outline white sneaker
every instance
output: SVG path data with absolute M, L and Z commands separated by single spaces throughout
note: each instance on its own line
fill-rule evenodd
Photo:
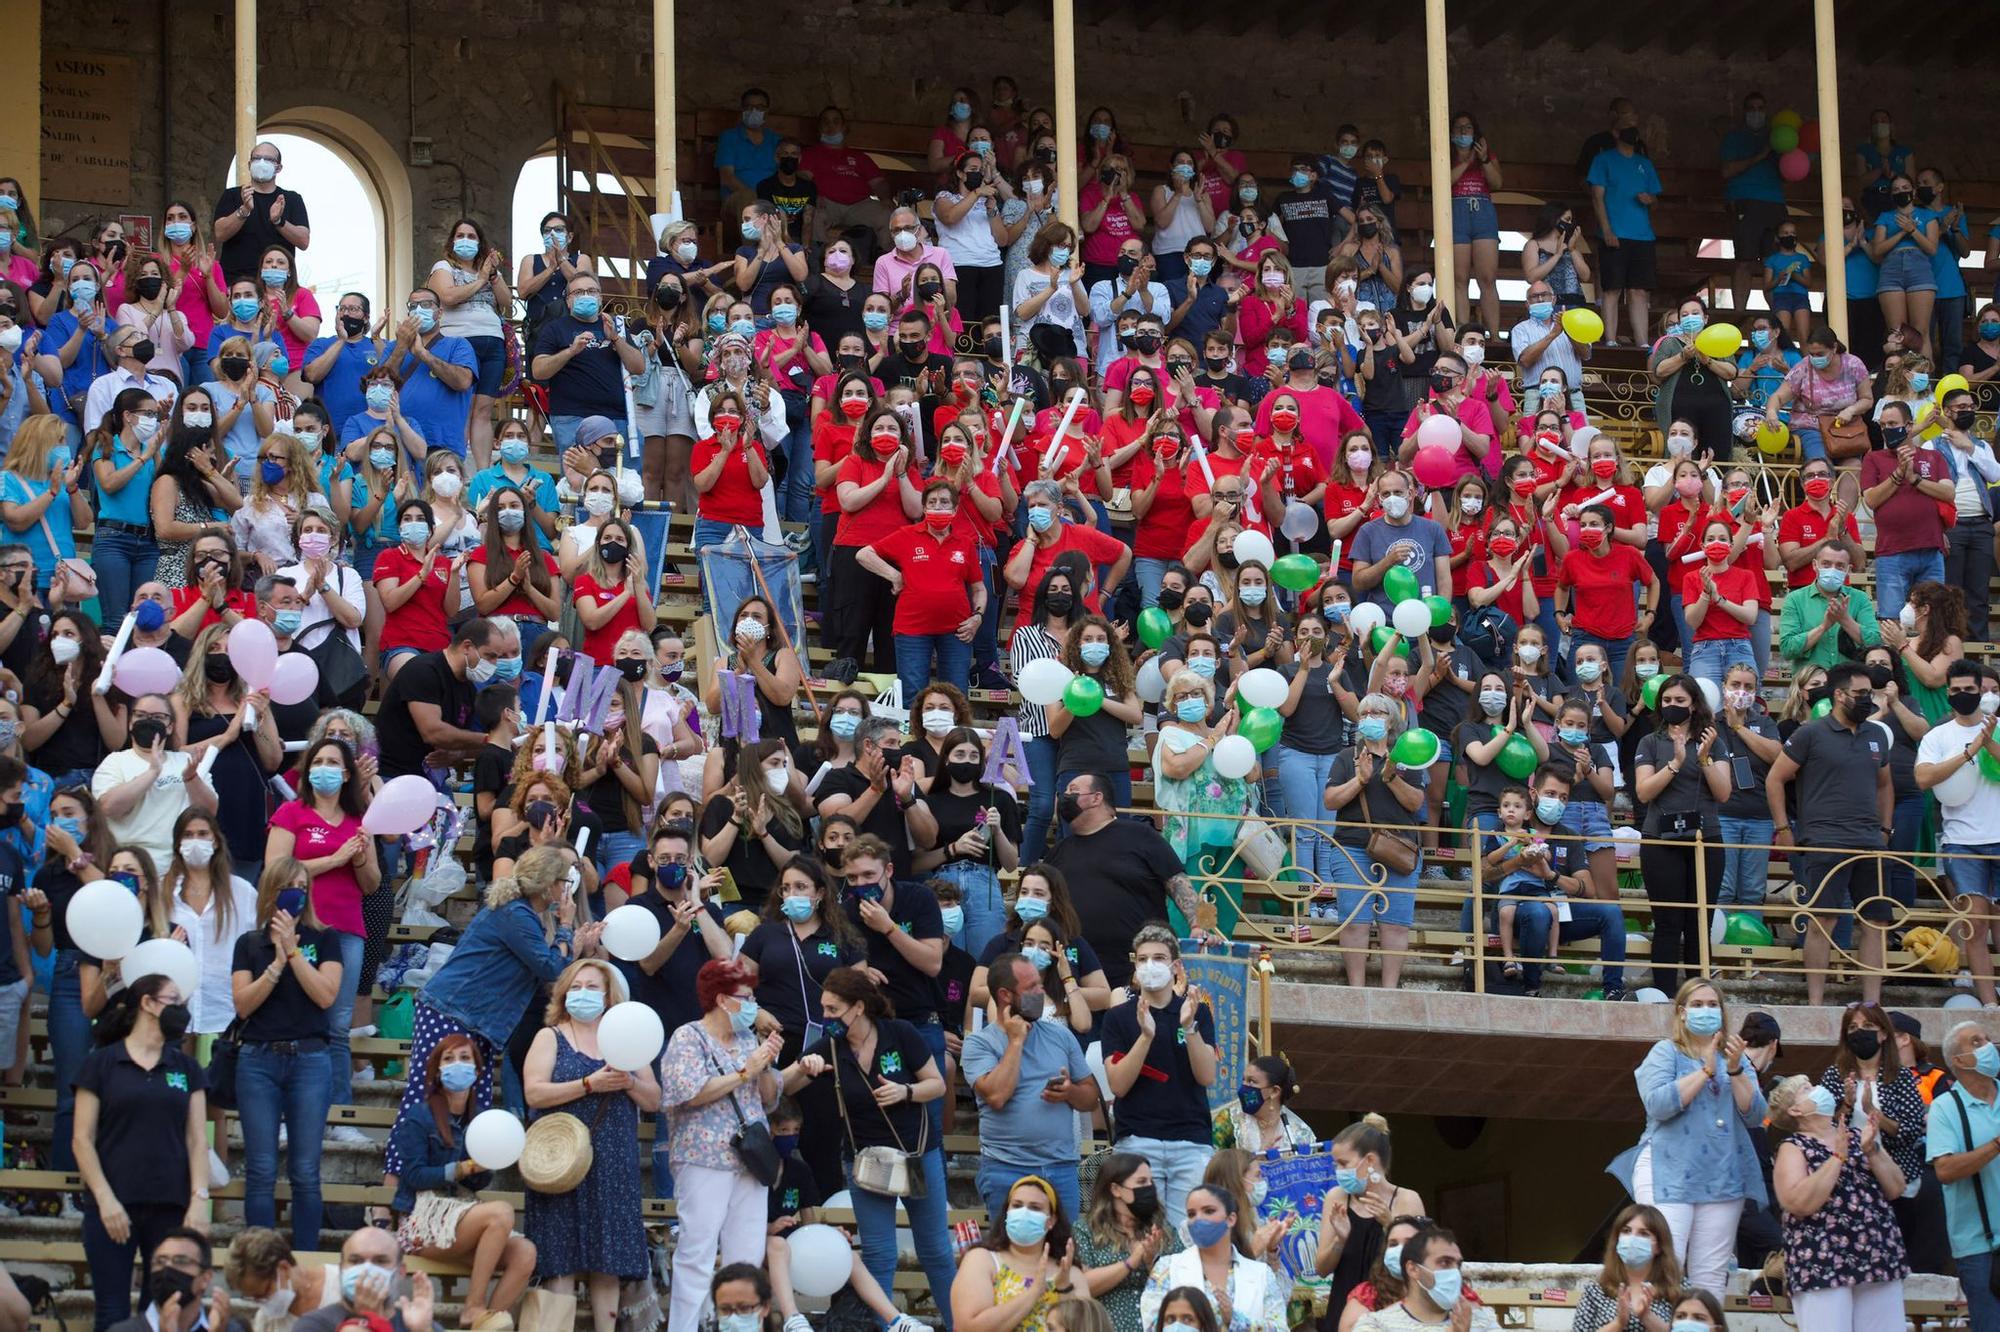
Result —
M 381 1080 L 373 1065 L 367 1065 L 363 1067 L 353 1070 L 350 1076 L 351 1084 L 357 1086 L 377 1083 Z
M 811 1322 L 802 1314 L 794 1314 L 786 1318 L 783 1327 L 783 1332 L 813 1332 Z
M 889 1327 L 888 1332 L 933 1332 L 928 1324 L 907 1314 L 900 1315 Z
M 352 1125 L 334 1125 L 328 1129 L 326 1140 L 331 1142 L 351 1145 L 372 1146 L 378 1145 L 359 1128 Z
M 229 1185 L 231 1178 L 230 1171 L 217 1152 L 211 1147 L 208 1152 L 210 1187 L 212 1191 L 220 1191 Z

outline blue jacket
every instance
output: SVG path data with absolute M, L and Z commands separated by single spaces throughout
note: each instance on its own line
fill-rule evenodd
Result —
M 1763 1122 L 1768 1107 L 1760 1086 L 1746 1111 L 1737 1112 L 1727 1075 L 1719 1066 L 1713 1082 L 1683 1108 L 1676 1082 L 1701 1064 L 1666 1039 L 1655 1043 L 1635 1072 L 1635 1082 L 1649 1122 L 1638 1144 L 1615 1159 L 1606 1169 L 1632 1191 L 1632 1171 L 1640 1152 L 1651 1145 L 1652 1203 L 1697 1203 L 1751 1199 L 1766 1205 L 1769 1200 L 1749 1128 Z
M 569 930 L 558 931 L 556 944 L 546 943 L 542 922 L 528 902 L 517 899 L 495 910 L 482 911 L 473 921 L 451 956 L 418 996 L 418 1002 L 503 1048 L 535 996 L 539 985 L 555 980 L 571 959 L 560 949 L 570 938 Z
M 475 1192 L 490 1187 L 494 1174 L 489 1171 L 479 1171 L 461 1181 L 456 1178 L 456 1164 L 465 1158 L 464 1124 L 457 1125 L 455 1146 L 444 1143 L 428 1103 L 420 1103 L 397 1117 L 390 1139 L 400 1156 L 401 1168 L 393 1210 L 406 1215 L 414 1210 L 418 1192 L 452 1193 L 460 1190 Z

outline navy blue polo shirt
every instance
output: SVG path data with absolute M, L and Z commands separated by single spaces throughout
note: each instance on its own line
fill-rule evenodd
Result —
M 203 1070 L 195 1060 L 171 1044 L 163 1049 L 158 1063 L 151 1069 L 140 1068 L 122 1040 L 91 1051 L 80 1068 L 74 1083 L 76 1090 L 92 1092 L 100 1102 L 94 1143 L 105 1177 L 120 1202 L 129 1209 L 135 1205 L 170 1205 L 184 1209 L 190 1200 L 190 1176 L 185 1129 L 192 1095 L 206 1090 Z M 95 1202 L 86 1192 L 83 1205 L 95 1211 Z
M 1187 339 L 1199 353 L 1208 334 L 1219 328 L 1228 311 L 1228 292 L 1219 285 L 1208 283 L 1200 287 L 1193 303 L 1172 332 L 1174 337 Z M 1176 294 L 1176 304 L 1186 297 L 1186 282 Z
M 327 408 L 332 422 L 344 423 L 367 410 L 362 380 L 384 358 L 381 349 L 371 340 L 365 338 L 353 343 L 343 343 L 333 367 L 316 386 L 316 394 Z M 326 336 L 317 339 L 307 347 L 303 365 L 310 365 L 327 351 L 328 347 L 342 340 L 334 336 Z
M 622 364 L 598 321 L 582 322 L 565 312 L 545 320 L 537 335 L 531 358 L 563 352 L 579 334 L 589 333 L 599 341 L 573 358 L 548 382 L 551 416 L 605 415 L 621 422 L 625 416 Z

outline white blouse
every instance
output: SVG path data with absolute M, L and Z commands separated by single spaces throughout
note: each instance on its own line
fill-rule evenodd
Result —
M 234 946 L 238 937 L 256 928 L 256 889 L 244 879 L 232 875 L 227 886 L 233 908 L 230 929 L 225 938 L 217 939 L 217 899 L 213 893 L 205 909 L 198 915 L 177 890 L 170 902 L 170 922 L 183 930 L 197 965 L 198 983 L 192 996 L 184 996 L 192 1012 L 191 1031 L 197 1034 L 220 1033 L 236 1018 L 231 979 Z

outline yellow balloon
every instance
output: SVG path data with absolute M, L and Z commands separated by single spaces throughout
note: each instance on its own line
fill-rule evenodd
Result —
M 1942 377 L 1936 384 L 1934 398 L 1941 408 L 1946 397 L 1953 392 L 1964 390 L 1969 391 L 1969 384 L 1963 373 L 1953 372 Z
M 1775 455 L 1783 451 L 1789 442 L 1790 434 L 1788 426 L 1782 422 L 1774 424 L 1767 421 L 1759 424 L 1756 434 L 1756 443 L 1759 451 L 1767 455 Z
M 1743 343 L 1742 334 L 1737 326 L 1729 323 L 1716 323 L 1703 328 L 1695 339 L 1696 348 L 1704 355 L 1718 359 L 1733 356 Z
M 1783 109 L 1771 117 L 1771 123 L 1773 127 L 1786 126 L 1796 129 L 1803 125 L 1803 118 L 1800 113 L 1792 109 Z
M 1567 335 L 1579 342 L 1593 345 L 1604 336 L 1604 324 L 1597 312 L 1583 307 L 1575 307 L 1564 312 L 1561 318 L 1562 327 Z

